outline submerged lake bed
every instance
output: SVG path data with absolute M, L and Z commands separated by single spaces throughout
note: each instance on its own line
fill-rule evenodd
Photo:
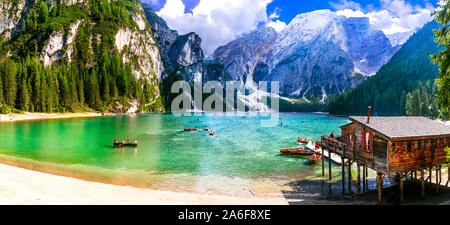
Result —
M 289 190 L 289 185 L 298 181 L 321 179 L 321 164 L 309 165 L 308 158 L 281 156 L 279 149 L 298 147 L 297 137 L 310 138 L 315 141 L 320 141 L 320 137 L 331 133 L 340 134 L 339 126 L 349 123 L 348 118 L 336 117 L 318 113 L 282 113 L 277 116 L 275 126 L 267 126 L 265 116 L 215 116 L 211 114 L 204 114 L 178 117 L 171 114 L 146 114 L 133 117 L 125 116 L 37 121 L 29 121 L 0 124 L 0 136 L 2 161 L 13 161 L 18 164 L 33 164 L 32 169 L 101 182 L 167 190 L 214 194 L 270 196 L 279 195 L 281 189 Z M 114 148 L 113 143 L 115 137 L 119 140 L 137 140 L 140 145 L 136 148 Z M 185 132 L 184 128 L 198 127 L 199 131 Z M 211 136 L 204 128 L 216 131 L 216 136 Z M 335 166 L 337 176 L 340 168 Z

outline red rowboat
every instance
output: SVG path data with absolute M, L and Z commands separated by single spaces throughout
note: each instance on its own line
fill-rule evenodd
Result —
M 307 144 L 309 141 L 309 139 L 304 139 L 300 137 L 298 138 L 298 142 L 299 142 Z
M 315 154 L 314 152 L 305 150 L 304 148 L 292 148 L 290 149 L 282 149 L 279 151 L 283 154 L 299 155 L 304 156 L 309 156 Z
M 322 155 L 319 153 L 317 153 L 313 155 L 308 158 L 310 163 L 310 164 L 314 164 L 318 162 L 322 159 Z

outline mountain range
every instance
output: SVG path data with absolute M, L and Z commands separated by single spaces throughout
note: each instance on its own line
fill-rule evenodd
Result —
M 59 90 L 52 94 L 57 96 L 55 108 L 66 111 L 62 88 L 65 80 L 70 79 L 80 82 L 71 89 L 77 106 L 70 109 L 87 107 L 97 110 L 134 112 L 141 111 L 167 111 L 173 96 L 170 92 L 170 85 L 177 80 L 186 80 L 192 85 L 196 82 L 217 80 L 223 83 L 230 81 L 256 82 L 263 81 L 278 81 L 280 85 L 280 97 L 299 100 L 306 102 L 325 103 L 332 97 L 343 93 L 376 74 L 393 56 L 412 33 L 405 33 L 387 36 L 372 26 L 367 18 L 347 18 L 325 9 L 297 15 L 280 33 L 269 27 L 262 27 L 242 37 L 216 49 L 212 55 L 207 57 L 201 46 L 201 37 L 195 33 L 181 34 L 171 28 L 150 6 L 135 0 L 121 1 L 93 0 L 46 1 L 40 0 L 1 1 L 0 24 L 0 54 L 4 60 L 8 58 L 21 65 L 28 59 L 35 62 L 43 69 L 63 71 L 61 77 L 54 77 Z M 32 86 L 35 78 L 27 75 L 21 69 L 17 69 L 15 77 L 22 77 L 29 86 L 25 89 L 17 81 L 13 108 L 21 108 L 20 92 L 36 93 L 39 88 Z M 73 65 L 79 69 L 71 75 L 65 74 Z M 10 94 L 3 89 L 0 101 Z M 32 99 L 31 106 L 36 110 L 35 104 L 41 104 Z M 50 76 L 47 80 L 48 87 L 52 85 Z M 8 79 L 2 77 L 3 84 Z M 246 103 L 256 102 L 247 99 Z
M 298 15 L 289 23 L 285 29 L 278 33 L 273 28 L 261 28 L 251 33 L 247 36 L 220 47 L 213 53 L 213 59 L 223 64 L 233 80 L 274 81 L 280 82 L 280 92 L 281 96 L 304 99 L 308 101 L 323 102 L 331 95 L 340 94 L 350 88 L 354 87 L 362 81 L 376 73 L 399 49 L 400 45 L 392 46 L 389 40 L 382 31 L 376 29 L 370 25 L 368 18 L 346 18 L 328 10 L 320 10 Z
M 438 53 L 440 49 L 435 41 L 436 37 L 433 30 L 440 29 L 441 25 L 434 21 L 426 24 L 422 29 L 412 36 L 392 58 L 386 65 L 382 67 L 376 75 L 363 82 L 355 88 L 348 90 L 338 97 L 332 100 L 329 105 L 329 112 L 333 114 L 344 115 L 363 115 L 367 114 L 367 106 L 373 106 L 373 112 L 379 115 L 406 115 L 406 101 L 407 95 L 419 87 L 424 86 L 429 90 L 421 90 L 423 94 L 427 91 L 429 96 L 433 96 L 435 92 L 434 80 L 438 77 L 439 73 L 438 66 L 432 63 L 429 56 Z M 437 99 L 426 96 L 421 97 L 421 101 L 428 102 L 426 108 L 431 108 L 431 103 Z

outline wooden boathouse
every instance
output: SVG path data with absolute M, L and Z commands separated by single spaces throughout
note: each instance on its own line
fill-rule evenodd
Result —
M 348 190 L 351 190 L 352 175 L 351 172 L 353 162 L 357 164 L 358 188 L 358 192 L 361 192 L 361 166 L 363 177 L 363 189 L 366 190 L 368 184 L 367 179 L 369 168 L 377 172 L 378 201 L 381 203 L 381 196 L 382 182 L 385 176 L 398 175 L 400 188 L 400 201 L 403 202 L 403 178 L 409 175 L 412 178 L 417 179 L 417 172 L 420 172 L 420 178 L 422 185 L 422 196 L 424 196 L 425 173 L 428 169 L 429 178 L 431 183 L 433 167 L 436 171 L 436 190 L 438 193 L 441 180 L 441 171 L 442 165 L 447 163 L 445 147 L 450 146 L 450 126 L 444 124 L 424 117 L 370 117 L 370 109 L 367 117 L 349 117 L 350 123 L 341 127 L 341 136 L 333 137 L 327 136 L 323 136 L 321 142 L 322 154 L 330 159 L 332 153 L 336 154 L 341 157 L 342 165 L 342 191 L 345 192 L 345 166 L 348 166 Z M 324 159 L 322 157 L 322 175 L 325 176 Z M 331 181 L 331 163 L 329 163 L 329 178 Z

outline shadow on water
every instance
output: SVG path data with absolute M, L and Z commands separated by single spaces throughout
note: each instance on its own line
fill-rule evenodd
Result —
M 342 181 L 340 180 L 330 182 L 326 179 L 322 179 L 322 177 L 317 177 L 317 180 L 304 180 L 291 182 L 286 185 L 293 189 L 290 191 L 283 190 L 282 194 L 287 201 L 292 205 L 301 204 L 334 204 L 369 205 L 378 204 L 377 199 L 378 194 L 377 189 L 377 181 L 373 178 L 368 180 L 368 190 L 365 192 L 362 191 L 363 185 L 361 182 L 361 193 L 358 192 L 356 179 L 352 181 L 352 190 L 348 192 L 348 180 L 345 181 L 345 194 L 342 193 Z M 439 188 L 439 193 L 436 193 L 436 185 L 427 183 L 425 185 L 425 198 L 421 198 L 421 184 L 420 180 L 405 180 L 403 189 L 404 195 L 404 200 L 403 204 L 434 205 L 446 203 L 450 202 L 450 188 L 445 186 L 445 180 Z M 400 191 L 399 186 L 393 179 L 385 178 L 383 181 L 382 200 L 382 204 L 396 205 L 401 204 L 400 199 Z

